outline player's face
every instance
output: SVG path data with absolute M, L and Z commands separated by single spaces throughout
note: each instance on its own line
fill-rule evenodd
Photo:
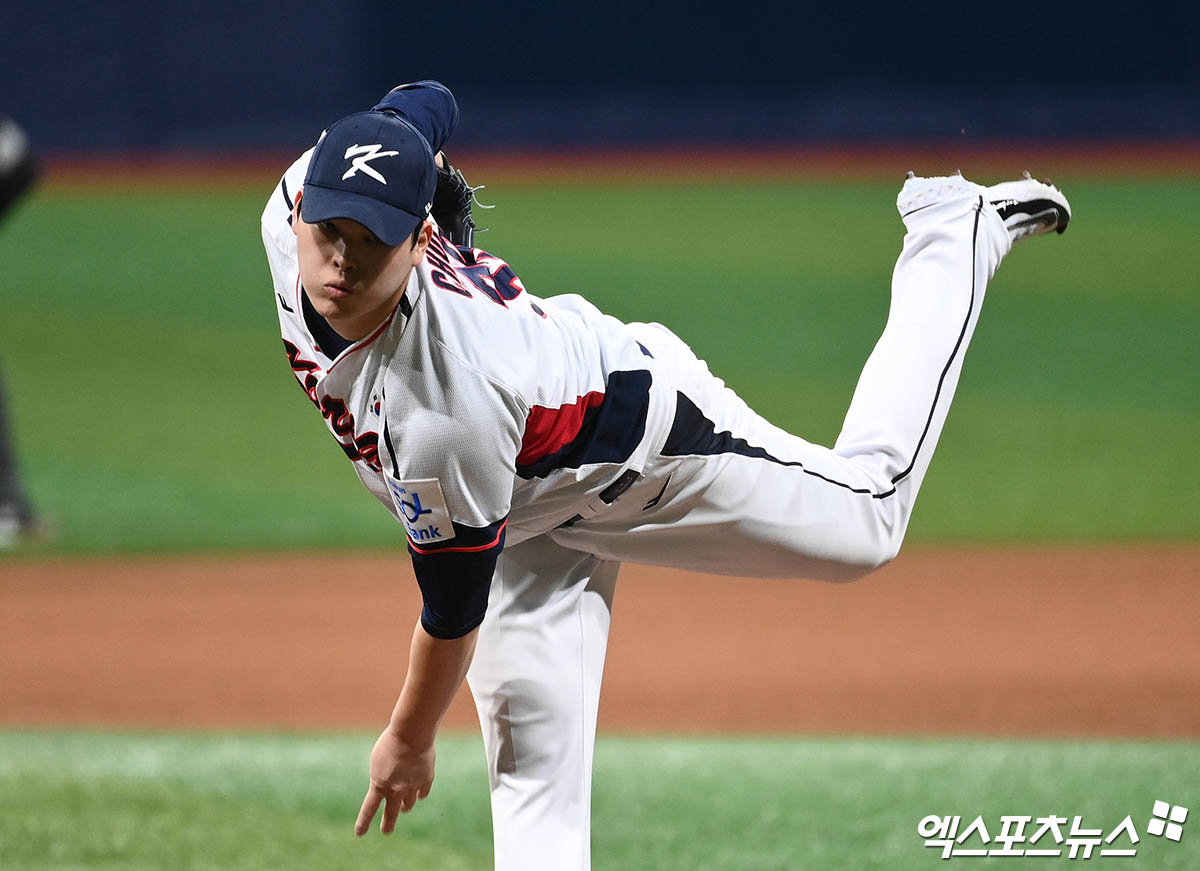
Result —
M 325 318 L 338 334 L 350 341 L 356 341 L 366 336 L 392 313 L 405 289 L 412 269 L 423 258 L 432 234 L 432 227 L 425 223 L 415 242 L 410 238 L 400 246 L 392 247 L 385 244 L 363 225 L 348 219 L 335 219 L 312 224 L 304 222 L 299 215 L 302 192 L 296 196 L 292 225 L 297 241 L 298 261 L 302 285 L 314 309 Z

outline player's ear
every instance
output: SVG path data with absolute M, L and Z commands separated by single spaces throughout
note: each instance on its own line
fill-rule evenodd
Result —
M 433 225 L 428 221 L 424 221 L 420 228 L 416 233 L 415 242 L 413 246 L 412 259 L 413 266 L 419 264 L 424 257 L 432 238 L 433 232 Z
M 303 189 L 298 189 L 295 194 L 292 213 L 291 227 L 294 234 L 298 234 L 298 227 L 301 220 L 300 213 L 300 206 L 303 193 Z

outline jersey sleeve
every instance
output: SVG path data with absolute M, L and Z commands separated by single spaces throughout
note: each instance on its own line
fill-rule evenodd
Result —
M 428 633 L 439 638 L 457 638 L 471 631 L 483 620 L 493 573 L 503 547 L 525 411 L 519 399 L 512 392 L 452 356 L 432 357 L 429 370 L 387 374 L 383 400 L 386 407 L 382 459 L 395 514 L 404 527 L 416 577 L 423 596 L 422 624 Z

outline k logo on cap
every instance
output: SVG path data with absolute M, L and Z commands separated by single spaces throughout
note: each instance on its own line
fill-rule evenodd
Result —
M 342 177 L 343 181 L 349 179 L 360 170 L 386 186 L 387 181 L 377 170 L 368 165 L 369 161 L 385 157 L 396 156 L 399 152 L 394 150 L 388 151 L 379 151 L 383 147 L 380 143 L 371 145 L 354 145 L 347 149 L 344 156 L 345 160 L 354 157 L 351 166 Z
M 348 116 L 331 125 L 314 148 L 304 182 L 301 209 L 301 219 L 310 224 L 332 219 L 348 219 L 362 224 L 388 246 L 400 246 L 429 215 L 437 178 L 434 154 L 428 141 L 411 123 L 393 113 L 373 110 Z

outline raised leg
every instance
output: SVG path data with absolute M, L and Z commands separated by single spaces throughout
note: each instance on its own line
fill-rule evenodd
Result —
M 908 180 L 897 201 L 908 232 L 892 277 L 892 296 L 888 323 L 864 367 L 840 435 L 832 449 L 814 445 L 771 424 L 746 405 L 668 332 L 648 330 L 644 342 L 661 362 L 655 377 L 669 377 L 677 388 L 677 411 L 660 456 L 611 510 L 552 534 L 561 543 L 607 557 L 738 575 L 852 580 L 891 560 L 898 551 L 950 405 L 990 279 L 1012 243 L 1010 232 L 982 186 L 956 177 Z

